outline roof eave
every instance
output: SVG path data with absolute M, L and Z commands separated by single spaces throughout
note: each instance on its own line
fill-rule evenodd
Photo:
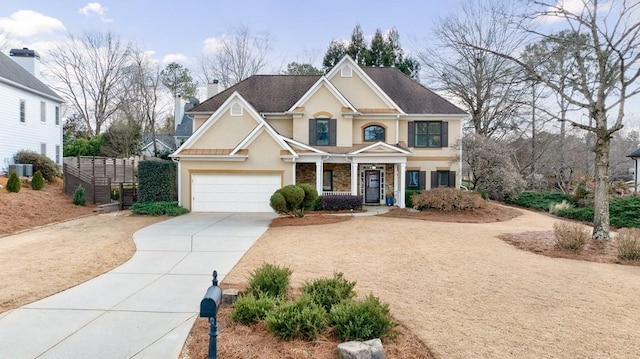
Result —
M 63 98 L 54 96 L 38 91 L 31 88 L 7 79 L 2 77 L 0 77 L 0 82 L 2 82 L 14 87 L 16 87 L 22 90 L 36 94 L 40 96 L 45 97 L 53 101 L 61 104 L 65 102 Z

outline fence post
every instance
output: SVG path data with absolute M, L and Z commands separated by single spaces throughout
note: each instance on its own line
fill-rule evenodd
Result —
M 120 210 L 124 210 L 125 205 L 124 202 L 124 184 L 125 183 L 121 182 L 119 184 L 119 194 L 120 206 Z

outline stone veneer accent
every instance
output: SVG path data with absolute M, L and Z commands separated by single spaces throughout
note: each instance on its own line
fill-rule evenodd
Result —
M 326 163 L 322 165 L 324 170 L 333 170 L 333 191 L 351 191 L 351 181 L 350 164 L 340 164 Z M 298 163 L 296 166 L 296 184 L 307 183 L 315 185 L 316 181 L 316 167 L 315 163 Z M 394 173 L 393 164 L 385 164 L 385 195 L 394 193 Z M 360 184 L 358 180 L 358 182 L 358 187 Z

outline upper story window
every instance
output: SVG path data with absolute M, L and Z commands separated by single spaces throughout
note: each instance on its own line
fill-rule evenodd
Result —
M 57 106 L 55 108 L 55 125 L 59 125 L 60 123 L 60 108 L 61 107 Z
M 363 137 L 365 142 L 370 142 L 385 141 L 385 128 L 381 126 L 377 125 L 372 125 L 364 128 L 364 130 Z
M 26 107 L 25 100 L 20 100 L 19 106 L 20 114 L 20 121 L 21 123 L 25 123 L 26 119 Z
M 309 145 L 326 146 L 336 146 L 336 119 L 319 118 L 317 119 L 309 119 Z
M 40 104 L 40 116 L 41 122 L 46 122 L 46 103 L 43 101 L 41 101 Z
M 408 139 L 410 147 L 418 147 L 435 148 L 448 147 L 448 123 L 440 121 L 418 121 L 414 122 L 409 122 L 409 132 Z

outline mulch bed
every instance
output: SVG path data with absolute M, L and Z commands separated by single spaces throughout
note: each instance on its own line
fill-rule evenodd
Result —
M 301 218 L 298 218 L 286 216 L 276 218 L 271 222 L 270 227 L 298 226 L 320 225 L 327 224 L 337 223 L 349 220 L 352 218 L 351 216 L 318 214 L 308 214 Z
M 416 219 L 439 222 L 474 223 L 489 223 L 506 221 L 517 217 L 521 215 L 520 211 L 514 208 L 499 205 L 492 203 L 487 203 L 486 207 L 480 209 L 460 211 L 444 211 L 428 209 L 417 212 L 406 208 L 402 209 L 398 208 L 391 209 L 388 213 L 380 214 L 382 216 L 400 218 Z

